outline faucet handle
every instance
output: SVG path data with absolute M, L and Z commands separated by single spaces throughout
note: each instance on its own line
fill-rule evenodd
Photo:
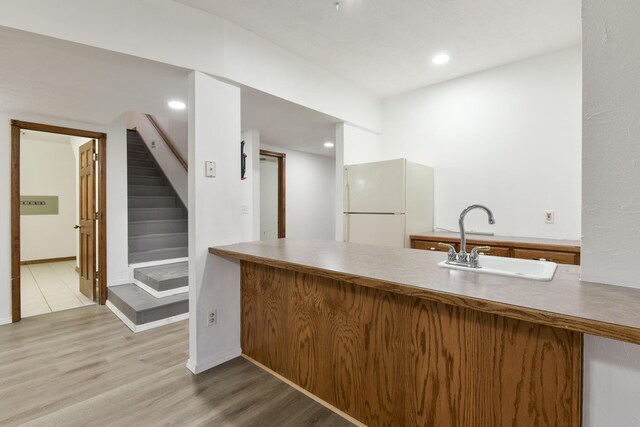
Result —
M 477 256 L 481 250 L 482 251 L 487 252 L 491 250 L 491 247 L 489 246 L 481 246 L 477 247 L 474 247 L 471 252 L 471 254 L 473 254 Z
M 479 268 L 479 251 L 490 251 L 491 248 L 488 246 L 481 246 L 477 247 L 474 247 L 469 255 L 468 260 L 472 268 Z
M 450 244 L 440 242 L 439 244 L 438 242 L 438 246 L 448 248 L 448 261 L 455 261 L 457 256 L 456 251 L 454 246 Z

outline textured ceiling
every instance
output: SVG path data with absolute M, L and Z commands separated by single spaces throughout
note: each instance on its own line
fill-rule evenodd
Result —
M 102 125 L 110 123 L 128 110 L 141 111 L 186 121 L 186 111 L 176 112 L 168 108 L 166 100 L 175 98 L 186 101 L 188 70 L 139 58 L 0 26 L 0 110 L 32 113 Z
M 340 0 L 340 12 L 336 11 L 333 0 L 176 0 L 180 3 L 206 11 L 227 19 L 313 62 L 380 97 L 387 97 L 413 89 L 556 50 L 579 44 L 581 39 L 581 0 Z M 451 63 L 437 68 L 430 61 L 435 54 L 444 50 L 451 55 Z

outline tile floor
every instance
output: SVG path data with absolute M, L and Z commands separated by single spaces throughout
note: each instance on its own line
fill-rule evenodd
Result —
M 80 293 L 78 274 L 75 270 L 75 261 L 64 261 L 52 263 L 21 265 L 21 302 L 22 318 L 94 304 L 91 300 Z

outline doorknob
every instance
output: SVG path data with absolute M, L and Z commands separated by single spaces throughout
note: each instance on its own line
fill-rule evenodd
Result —
M 80 227 L 80 225 L 74 225 L 73 229 L 74 228 L 75 229 L 79 229 Z

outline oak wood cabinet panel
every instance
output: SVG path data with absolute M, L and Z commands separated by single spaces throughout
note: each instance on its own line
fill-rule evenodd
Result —
M 484 253 L 488 255 L 529 259 L 544 259 L 561 264 L 567 264 L 580 265 L 580 249 L 579 242 L 575 241 L 529 238 L 491 236 L 481 237 L 473 236 L 467 239 L 467 253 L 475 246 L 490 246 L 492 250 Z M 455 233 L 433 232 L 411 236 L 411 248 L 447 252 L 446 248 L 438 246 L 439 242 L 453 244 L 459 252 L 459 235 Z
M 539 250 L 521 249 L 515 248 L 513 257 L 517 258 L 549 261 L 564 264 L 576 264 L 576 255 L 572 253 L 563 252 L 559 252 Z
M 426 250 L 444 252 L 448 252 L 448 249 L 445 247 L 440 247 L 436 241 L 415 241 L 415 244 L 412 240 L 412 246 L 413 248 Z M 453 244 L 457 251 L 459 251 L 459 244 Z
M 311 274 L 241 261 L 242 334 L 241 341 L 244 353 L 369 426 L 581 426 L 581 389 L 582 333 L 394 293 Z
M 488 251 L 486 250 L 479 251 L 480 254 L 487 255 L 505 257 L 511 257 L 510 252 L 510 248 L 506 247 L 502 247 L 490 246 L 490 249 Z M 485 245 L 467 245 L 467 252 L 471 252 L 474 247 L 481 246 Z

